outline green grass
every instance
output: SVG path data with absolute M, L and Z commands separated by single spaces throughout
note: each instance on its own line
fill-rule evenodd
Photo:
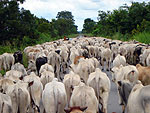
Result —
M 70 34 L 72 35 L 67 35 L 68 38 L 75 38 L 80 35 L 78 34 Z
M 143 33 L 139 33 L 133 36 L 132 38 L 142 43 L 149 44 L 150 42 L 150 32 L 141 32 Z
M 129 37 L 132 37 L 128 34 L 122 34 L 118 32 L 117 32 L 110 38 L 114 40 L 116 40 L 114 39 L 124 41 L 128 41 L 132 38 Z

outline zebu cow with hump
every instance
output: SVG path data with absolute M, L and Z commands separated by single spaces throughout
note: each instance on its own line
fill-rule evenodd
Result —
M 140 84 L 136 84 L 133 88 L 129 96 L 128 100 L 127 109 L 127 113 L 150 113 L 150 85 L 144 86 L 143 87 L 142 83 L 138 83 Z
M 146 60 L 148 56 L 150 53 L 150 49 L 148 48 L 149 49 L 144 49 L 143 53 L 140 55 L 140 59 L 143 65 L 146 66 L 147 64 L 146 65 Z
M 55 77 L 59 79 L 57 80 L 61 80 L 62 79 L 60 75 L 60 69 L 61 59 L 60 54 L 59 56 L 60 51 L 51 51 L 48 55 L 48 64 L 52 65 L 53 69 L 54 69 Z
M 67 100 L 69 105 L 71 95 L 74 87 L 75 86 L 79 85 L 81 81 L 80 80 L 80 76 L 76 74 L 72 71 L 70 73 L 65 75 L 64 78 L 63 83 L 64 83 L 67 95 Z
M 53 75 L 55 74 L 49 71 L 45 71 L 41 73 L 41 77 L 40 78 L 41 82 L 43 85 L 43 90 L 45 87 L 45 85 L 53 80 L 55 76 Z
M 106 66 L 107 70 L 110 70 L 111 66 L 110 68 L 111 64 L 111 62 L 112 58 L 111 60 L 112 55 L 112 51 L 108 48 L 104 48 L 102 49 L 101 58 L 102 70 L 104 69 L 104 61 L 106 61 Z
M 121 65 L 126 66 L 126 61 L 125 57 L 120 55 L 121 54 L 118 54 L 113 61 L 113 67 L 119 67 Z
M 11 80 L 13 80 L 13 82 L 17 82 L 21 80 L 20 79 L 22 76 L 22 72 L 21 72 L 14 70 L 9 70 L 11 71 L 7 71 L 5 76 L 3 77 L 8 78 Z
M 31 104 L 32 108 L 34 108 L 34 113 L 36 111 L 40 112 L 39 111 L 40 103 L 42 95 L 43 90 L 43 86 L 39 77 L 37 75 L 36 76 L 34 72 L 31 72 L 31 74 L 27 76 L 24 77 L 24 81 L 28 83 L 33 81 L 33 85 L 28 88 L 29 94 L 30 92 Z M 32 110 L 33 110 L 33 109 L 29 109 Z
M 54 73 L 54 69 L 53 68 L 51 64 L 50 66 L 47 62 L 46 64 L 42 65 L 39 72 L 40 76 L 41 74 L 41 73 L 45 71 L 49 71 L 53 73 Z
M 14 84 L 12 80 L 7 79 L 4 79 L 0 80 L 0 85 L 1 91 L 4 91 L 2 92 L 7 94 L 11 97 L 12 105 L 12 109 L 13 113 L 26 113 L 28 110 L 30 103 L 30 95 L 27 89 L 28 88 L 33 84 L 33 81 L 28 83 L 27 83 L 20 81 L 15 84 Z
M 107 109 L 108 99 L 111 85 L 110 87 L 110 81 L 106 74 L 103 72 L 98 68 L 96 68 L 95 72 L 94 72 L 90 74 L 88 79 L 87 84 L 95 90 L 96 96 L 97 97 L 99 102 L 102 106 L 102 111 L 105 113 L 107 113 Z
M 67 103 L 67 97 L 64 84 L 60 82 L 58 82 L 56 78 L 51 82 L 46 84 L 45 88 L 42 95 L 42 100 L 44 108 L 46 113 L 64 113 L 64 109 Z
M 3 63 L 3 67 L 5 71 L 8 70 L 10 70 L 11 66 L 14 64 L 15 60 L 13 56 L 13 54 L 9 53 L 4 53 L 3 56 L 3 61 L 4 59 Z
M 68 106 L 72 107 L 76 107 L 78 106 L 82 108 L 83 107 L 87 107 L 86 111 L 84 112 L 87 113 L 97 113 L 98 111 L 98 101 L 93 88 L 85 85 L 84 83 L 80 84 L 79 86 L 75 86 L 73 91 L 72 94 L 70 101 L 70 105 Z
M 11 99 L 9 95 L 0 93 L 0 113 L 13 113 L 12 110 L 12 104 Z
M 127 66 L 122 66 L 122 65 L 118 67 L 113 67 L 112 71 L 113 71 L 112 75 L 114 83 L 115 82 L 116 83 L 119 95 L 119 103 L 120 105 L 124 105 L 123 100 L 121 97 L 121 94 L 119 88 L 120 90 L 120 85 L 118 85 L 118 81 L 122 81 L 125 80 L 129 82 L 130 83 L 135 83 L 138 79 L 139 74 L 138 71 L 135 66 L 131 65 Z
M 11 66 L 11 70 L 16 70 L 20 72 L 22 72 L 22 76 L 26 76 L 27 74 L 26 70 L 23 64 L 17 63 Z
M 76 72 L 84 82 L 87 83 L 88 78 L 90 73 L 94 72 L 95 70 L 94 64 L 90 61 L 89 61 L 88 57 L 87 59 L 80 58 L 82 59 L 80 59 L 78 64 L 74 70 L 75 74 Z

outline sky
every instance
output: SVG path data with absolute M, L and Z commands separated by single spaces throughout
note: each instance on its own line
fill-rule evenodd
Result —
M 131 4 L 131 2 L 141 2 L 146 1 L 144 2 L 149 2 L 149 0 L 27 0 L 22 4 L 19 6 L 22 7 L 27 10 L 30 10 L 32 14 L 33 14 L 38 17 L 41 18 L 41 17 L 46 19 L 50 21 L 52 20 L 50 19 L 56 19 L 57 13 L 63 11 L 68 11 L 72 12 L 73 17 L 74 15 L 75 25 L 79 26 L 78 27 L 78 31 L 81 31 L 83 27 L 84 20 L 87 18 L 90 18 L 94 20 L 95 21 L 97 21 L 98 13 L 99 10 L 108 11 L 114 11 L 112 10 L 117 9 L 121 6 L 126 3 L 126 4 L 130 6 Z

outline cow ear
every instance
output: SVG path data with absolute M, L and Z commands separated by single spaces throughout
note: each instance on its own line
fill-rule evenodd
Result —
M 118 81 L 118 85 L 121 86 L 122 86 L 122 82 L 120 81 Z
M 80 108 L 81 111 L 85 111 L 87 108 L 88 107 L 84 107 Z
M 70 113 L 71 111 L 71 109 L 70 108 L 66 108 L 63 110 L 67 113 Z
M 34 82 L 35 81 L 32 81 L 28 83 L 28 87 L 32 86 Z

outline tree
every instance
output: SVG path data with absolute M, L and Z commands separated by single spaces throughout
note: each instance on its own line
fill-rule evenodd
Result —
M 2 43 L 8 41 L 13 41 L 17 40 L 19 41 L 15 41 L 20 45 L 22 40 L 24 36 L 28 36 L 33 39 L 38 38 L 38 35 L 35 29 L 36 28 L 34 15 L 31 14 L 29 10 L 19 9 L 19 2 L 22 3 L 25 1 L 23 0 L 2 0 L 4 1 L 0 2 L 0 25 L 1 23 L 0 30 L 0 38 L 2 41 L 0 43 Z
M 56 17 L 57 19 L 61 19 L 70 20 L 73 22 L 74 22 L 74 19 L 72 18 L 74 18 L 71 12 L 67 11 L 61 11 L 60 13 L 59 11 Z
M 59 37 L 60 36 L 69 35 L 70 34 L 77 33 L 77 26 L 75 25 L 73 17 L 71 12 L 67 11 L 61 11 L 60 13 L 59 11 L 56 17 L 57 19 L 55 22 L 56 26 L 54 27 L 57 29 Z
M 96 22 L 90 18 L 88 18 L 84 20 L 83 28 L 82 32 L 85 33 L 92 33 L 93 30 L 96 24 Z

